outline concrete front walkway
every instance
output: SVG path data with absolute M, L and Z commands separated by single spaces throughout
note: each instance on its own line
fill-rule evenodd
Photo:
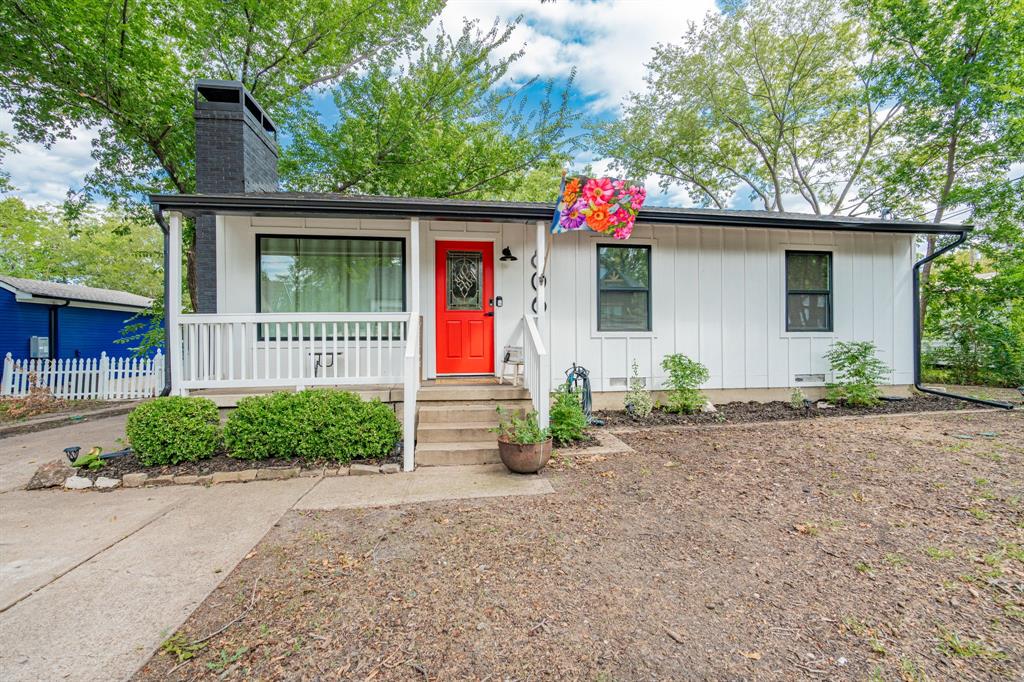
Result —
M 445 500 L 545 494 L 554 492 L 550 483 L 544 476 L 511 474 L 501 465 L 425 467 L 408 474 L 325 478 L 297 503 L 293 508 L 304 510 L 324 510 L 379 506 L 390 506 L 414 503 Z
M 290 508 L 308 510 L 403 504 L 433 500 L 549 493 L 554 489 L 543 476 L 516 476 L 498 467 L 448 467 L 405 474 L 257 482 L 210 487 L 184 486 L 102 492 L 20 491 L 38 465 L 55 457 L 66 444 L 104 445 L 122 433 L 124 417 L 115 418 L 0 440 L 0 678 L 7 682 L 22 680 L 119 680 L 131 676 Z

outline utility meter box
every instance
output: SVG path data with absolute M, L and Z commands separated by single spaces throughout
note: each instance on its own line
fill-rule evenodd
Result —
M 46 336 L 30 336 L 30 358 L 50 358 L 50 351 L 49 338 Z

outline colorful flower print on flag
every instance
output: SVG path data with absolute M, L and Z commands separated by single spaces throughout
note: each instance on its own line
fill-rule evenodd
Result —
M 581 176 L 569 176 L 564 179 L 551 230 L 555 234 L 586 228 L 621 240 L 628 239 L 632 232 L 636 217 L 646 197 L 646 191 L 642 186 L 623 180 L 604 178 L 589 178 Z

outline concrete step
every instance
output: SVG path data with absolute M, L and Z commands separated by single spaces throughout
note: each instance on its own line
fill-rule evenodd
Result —
M 419 423 L 417 430 L 417 443 L 424 443 L 481 442 L 496 438 L 496 434 L 490 430 L 496 425 L 497 420 L 476 422 L 470 421 L 459 423 Z
M 422 386 L 417 393 L 417 402 L 424 402 L 453 401 L 468 402 L 482 400 L 501 401 L 530 399 L 530 394 L 526 388 L 507 385 L 442 385 L 440 386 Z
M 487 464 L 501 462 L 496 439 L 476 442 L 429 443 L 417 444 L 416 451 L 416 466 L 441 466 Z
M 486 422 L 493 426 L 497 425 L 499 419 L 496 409 L 499 405 L 508 412 L 517 412 L 521 415 L 532 408 L 532 402 L 528 400 L 516 400 L 512 401 L 486 401 L 466 403 L 429 403 L 418 407 L 419 424 L 458 424 L 472 422 Z

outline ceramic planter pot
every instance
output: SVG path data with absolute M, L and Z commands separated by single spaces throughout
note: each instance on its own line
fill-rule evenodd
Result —
M 534 444 L 518 444 L 502 439 L 498 440 L 499 453 L 502 461 L 509 470 L 516 473 L 536 473 L 546 465 L 550 458 L 552 447 L 552 438 L 543 442 Z

